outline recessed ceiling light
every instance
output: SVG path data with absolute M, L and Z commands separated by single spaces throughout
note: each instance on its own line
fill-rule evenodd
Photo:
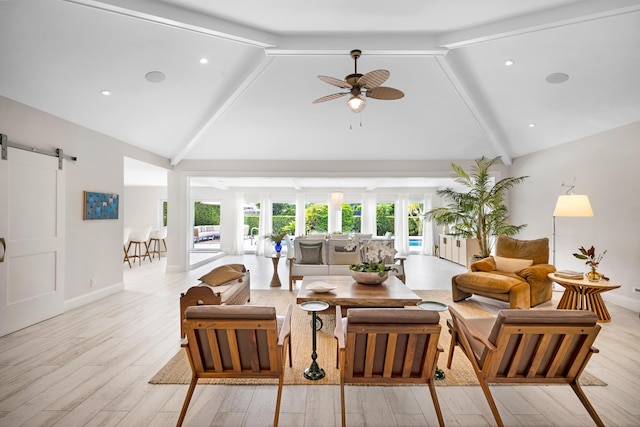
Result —
M 549 83 L 553 84 L 557 84 L 566 82 L 569 78 L 568 74 L 562 73 L 552 73 L 547 76 L 545 80 Z
M 200 64 L 206 64 L 208 63 L 208 59 L 203 57 L 204 58 L 200 58 L 200 61 L 199 59 Z
M 505 61 L 505 66 L 511 66 L 515 64 L 515 61 L 511 59 L 509 59 Z
M 163 81 L 166 77 L 165 74 L 159 71 L 151 71 L 146 74 L 145 77 L 149 82 L 151 82 L 155 83 Z
M 111 91 L 109 90 L 102 90 L 99 92 L 103 95 L 108 96 L 111 94 Z
M 527 126 L 530 128 L 532 128 L 536 127 L 536 124 L 535 123 L 531 123 Z

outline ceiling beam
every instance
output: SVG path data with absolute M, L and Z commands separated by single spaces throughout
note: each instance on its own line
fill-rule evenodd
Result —
M 476 27 L 455 32 L 448 33 L 438 37 L 435 44 L 443 48 L 454 49 L 508 37 L 531 33 L 558 27 L 570 25 L 640 11 L 640 5 L 638 0 L 586 0 L 558 7 L 507 19 Z
M 444 57 L 440 57 L 435 60 L 480 128 L 486 136 L 489 142 L 499 156 L 505 165 L 511 165 L 512 158 L 501 139 L 494 130 L 498 125 L 491 125 L 488 118 L 493 117 L 488 108 L 481 103 L 478 97 L 474 96 L 470 88 L 462 79 L 451 63 Z M 491 120 L 495 123 L 497 121 Z
M 186 142 L 176 155 L 171 158 L 171 165 L 176 165 L 185 158 L 188 154 L 200 141 L 202 137 L 233 105 L 250 87 L 267 68 L 275 58 L 264 56 L 259 63 L 252 71 L 238 86 L 224 102 L 221 106 L 215 109 L 210 115 L 208 120 L 195 134 L 190 140 Z
M 204 14 L 173 6 L 167 3 L 147 0 L 62 0 L 67 2 L 129 17 L 171 27 L 248 45 L 263 48 L 276 45 L 278 40 L 277 36 L 269 33 Z
M 358 34 L 303 35 L 283 36 L 278 41 L 278 45 L 265 48 L 265 55 L 270 56 L 321 56 L 325 55 L 336 56 L 348 54 L 352 49 L 361 49 L 364 55 L 377 56 L 438 56 L 445 55 L 449 49 L 436 46 L 434 37 L 429 34 Z

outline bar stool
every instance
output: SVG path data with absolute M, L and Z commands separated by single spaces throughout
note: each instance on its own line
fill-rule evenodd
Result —
M 167 228 L 166 226 L 162 228 L 151 232 L 149 241 L 150 251 L 152 258 L 157 254 L 159 259 L 161 258 L 161 254 L 160 241 L 162 241 L 164 248 L 164 252 L 168 251 L 167 250 L 166 242 L 165 240 L 167 236 Z
M 149 247 L 148 243 L 151 230 L 151 227 L 147 227 L 145 228 L 135 229 L 131 230 L 129 238 L 129 244 L 127 250 L 128 255 L 129 253 L 129 258 L 137 258 L 140 266 L 142 260 L 147 257 L 149 258 L 150 262 L 153 262 L 149 253 Z M 132 244 L 134 248 L 133 254 L 131 254 L 131 248 Z M 143 254 L 142 251 L 142 244 L 145 249 Z
M 128 253 L 127 243 L 129 242 L 129 238 L 131 230 L 130 228 L 124 228 L 123 231 L 123 246 L 124 256 L 123 263 L 126 262 L 128 263 L 130 268 L 132 268 L 131 262 Z

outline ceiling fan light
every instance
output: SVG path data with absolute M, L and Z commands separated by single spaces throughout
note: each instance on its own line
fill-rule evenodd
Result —
M 347 103 L 349 107 L 352 111 L 357 113 L 362 111 L 365 107 L 366 103 L 364 99 L 359 96 L 352 96 L 347 102 Z

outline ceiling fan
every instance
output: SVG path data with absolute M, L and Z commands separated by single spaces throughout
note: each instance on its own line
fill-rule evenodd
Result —
M 354 60 L 354 73 L 347 76 L 342 80 L 336 78 L 320 75 L 317 77 L 322 81 L 337 87 L 344 89 L 349 89 L 349 91 L 328 95 L 314 100 L 313 104 L 319 103 L 339 98 L 350 94 L 351 96 L 347 103 L 350 108 L 353 112 L 360 112 L 364 109 L 366 102 L 364 96 L 375 99 L 388 100 L 400 99 L 404 96 L 403 92 L 395 88 L 380 86 L 390 77 L 390 72 L 382 69 L 372 71 L 363 75 L 357 72 L 357 61 L 361 54 L 360 50 L 355 49 L 349 53 Z

